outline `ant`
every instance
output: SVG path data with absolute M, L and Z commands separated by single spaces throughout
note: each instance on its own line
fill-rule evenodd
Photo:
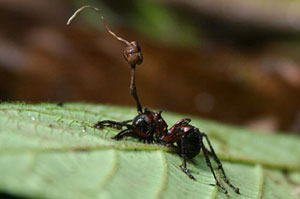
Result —
M 189 124 L 192 120 L 188 118 L 180 120 L 170 128 L 162 117 L 162 111 L 154 112 L 145 107 L 144 111 L 138 98 L 135 80 L 135 73 L 136 65 L 142 64 L 143 58 L 141 50 L 137 42 L 135 41 L 128 42 L 128 41 L 118 36 L 110 30 L 98 8 L 86 5 L 80 8 L 71 16 L 67 23 L 69 25 L 71 21 L 75 18 L 78 13 L 87 8 L 90 8 L 94 10 L 101 16 L 101 20 L 109 34 L 118 40 L 126 44 L 126 47 L 123 53 L 124 58 L 131 67 L 131 75 L 130 92 L 134 99 L 135 100 L 138 114 L 134 119 L 119 122 L 111 120 L 105 120 L 97 122 L 93 127 L 101 130 L 102 129 L 108 127 L 120 130 L 122 130 L 111 139 L 122 140 L 123 138 L 128 136 L 135 137 L 148 143 L 155 143 L 176 149 L 178 154 L 184 159 L 180 166 L 181 170 L 191 179 L 196 180 L 187 168 L 187 160 L 193 158 L 199 154 L 202 150 L 207 164 L 216 182 L 215 185 L 221 188 L 226 195 L 228 192 L 224 186 L 220 183 L 215 174 L 215 172 L 211 164 L 210 158 L 211 156 L 217 165 L 217 169 L 221 171 L 222 177 L 227 185 L 233 189 L 235 193 L 240 194 L 239 189 L 231 184 L 226 175 L 222 165 L 213 148 L 208 137 L 204 132 L 200 132 L 199 129 Z M 203 140 L 205 139 L 209 147 L 209 151 L 205 146 Z

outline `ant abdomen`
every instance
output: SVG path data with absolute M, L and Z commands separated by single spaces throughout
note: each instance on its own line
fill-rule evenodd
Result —
M 181 156 L 189 159 L 194 157 L 198 155 L 200 153 L 201 149 L 201 142 L 200 144 L 201 139 L 201 135 L 197 127 L 196 129 L 194 126 L 189 125 L 181 128 L 184 133 L 184 135 L 181 139 L 177 141 L 178 151 L 179 149 L 179 155 Z

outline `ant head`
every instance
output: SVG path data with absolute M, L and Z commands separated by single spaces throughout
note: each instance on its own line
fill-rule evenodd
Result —
M 145 134 L 147 134 L 147 136 L 151 136 L 152 138 L 155 129 L 155 125 L 154 116 L 155 113 L 151 111 L 147 108 L 146 107 L 144 112 L 137 115 L 133 120 L 133 125 L 136 130 Z
M 139 65 L 143 62 L 143 58 L 140 47 L 136 41 L 133 41 L 128 44 L 131 44 L 126 47 L 123 54 L 125 59 L 128 63 L 130 65 Z

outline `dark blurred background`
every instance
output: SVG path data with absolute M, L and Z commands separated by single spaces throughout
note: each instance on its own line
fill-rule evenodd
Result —
M 82 1 L 58 0 L 0 0 L 0 101 L 55 102 L 84 101 L 88 102 L 117 104 L 135 106 L 134 102 L 129 93 L 130 70 L 122 55 L 124 44 L 115 40 L 105 31 L 98 15 L 91 10 L 84 10 L 69 27 L 65 25 L 67 20 L 78 7 L 87 4 L 98 7 L 103 13 L 112 30 L 125 39 L 137 41 L 141 46 L 144 57 L 143 65 L 137 67 L 137 83 L 138 93 L 143 106 L 195 115 L 232 124 L 237 124 L 259 129 L 287 131 L 300 134 L 300 1 L 219 0 L 121 0 Z

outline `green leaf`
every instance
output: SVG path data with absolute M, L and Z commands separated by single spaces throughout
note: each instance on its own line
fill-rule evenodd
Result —
M 201 154 L 188 163 L 188 168 L 198 181 L 191 180 L 180 170 L 181 158 L 170 149 L 154 144 L 143 144 L 132 138 L 121 141 L 115 141 L 109 138 L 119 131 L 108 129 L 100 131 L 90 127 L 96 122 L 103 119 L 124 120 L 133 118 L 137 111 L 133 108 L 85 104 L 66 104 L 62 107 L 51 104 L 41 104 L 37 105 L 2 103 L 0 107 L 0 193 L 21 197 L 32 198 L 83 198 L 100 199 L 121 198 L 139 199 L 166 198 L 191 198 L 203 199 L 228 198 L 223 192 L 210 184 L 214 184 L 214 180 Z M 192 124 L 208 134 L 214 147 L 224 166 L 225 171 L 233 184 L 240 188 L 241 195 L 237 195 L 228 187 L 229 193 L 232 199 L 236 198 L 293 199 L 299 198 L 300 177 L 300 138 L 296 136 L 278 135 L 267 135 L 240 128 L 225 125 L 192 117 Z M 170 126 L 178 120 L 187 116 L 170 113 L 164 113 L 164 117 Z

